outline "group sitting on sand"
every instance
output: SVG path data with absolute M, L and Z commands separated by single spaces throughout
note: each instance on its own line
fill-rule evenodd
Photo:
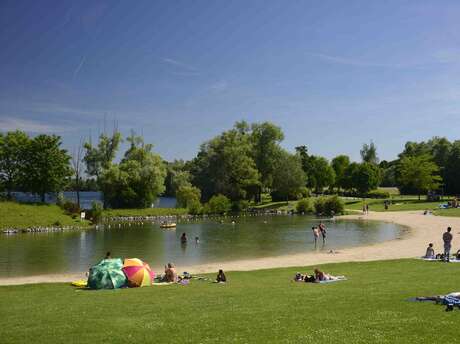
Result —
M 326 273 L 322 271 L 317 268 L 314 269 L 314 273 L 313 275 L 297 273 L 296 274 L 293 281 L 298 282 L 304 282 L 317 283 L 329 281 L 343 280 L 345 276 L 334 276 Z

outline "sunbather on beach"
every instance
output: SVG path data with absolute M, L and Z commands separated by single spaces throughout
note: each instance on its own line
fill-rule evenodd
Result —
M 434 259 L 435 257 L 435 252 L 433 248 L 433 243 L 429 243 L 429 244 L 426 250 L 426 254 L 425 254 L 424 258 Z
M 338 280 L 337 279 L 339 278 L 323 272 L 318 269 L 316 269 L 314 270 L 315 276 L 315 282 L 318 283 L 322 281 Z
M 220 269 L 216 278 L 216 282 L 221 283 L 223 283 L 227 281 L 226 277 L 223 271 L 223 270 Z
M 176 282 L 178 281 L 178 277 L 177 272 L 173 263 L 168 263 L 165 267 L 165 274 L 162 280 L 164 282 Z

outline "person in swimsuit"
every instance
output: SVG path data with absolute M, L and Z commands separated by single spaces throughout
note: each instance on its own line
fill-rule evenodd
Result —
M 319 231 L 318 227 L 312 227 L 312 229 L 314 237 L 315 246 L 316 246 L 318 237 L 319 237 Z

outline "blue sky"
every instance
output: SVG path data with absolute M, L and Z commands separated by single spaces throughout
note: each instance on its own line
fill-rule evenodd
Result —
M 394 159 L 407 140 L 424 140 L 436 135 L 460 140 L 460 2 L 456 1 L 117 1 L 1 1 L 0 5 L 0 126 L 2 130 L 22 129 L 32 133 L 52 132 L 61 135 L 68 149 L 78 144 L 80 137 L 95 136 L 115 119 L 124 135 L 132 129 L 144 136 L 165 159 L 193 158 L 202 142 L 229 128 L 238 120 L 274 122 L 282 127 L 286 138 L 282 145 L 291 151 L 297 145 L 307 144 L 311 153 L 331 157 L 344 153 L 358 160 L 361 144 L 374 140 L 382 159 Z

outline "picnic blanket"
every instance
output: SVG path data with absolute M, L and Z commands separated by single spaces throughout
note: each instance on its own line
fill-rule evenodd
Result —
M 348 279 L 344 276 L 336 276 L 336 279 L 321 281 L 318 283 L 322 284 L 338 282 L 347 280 Z

